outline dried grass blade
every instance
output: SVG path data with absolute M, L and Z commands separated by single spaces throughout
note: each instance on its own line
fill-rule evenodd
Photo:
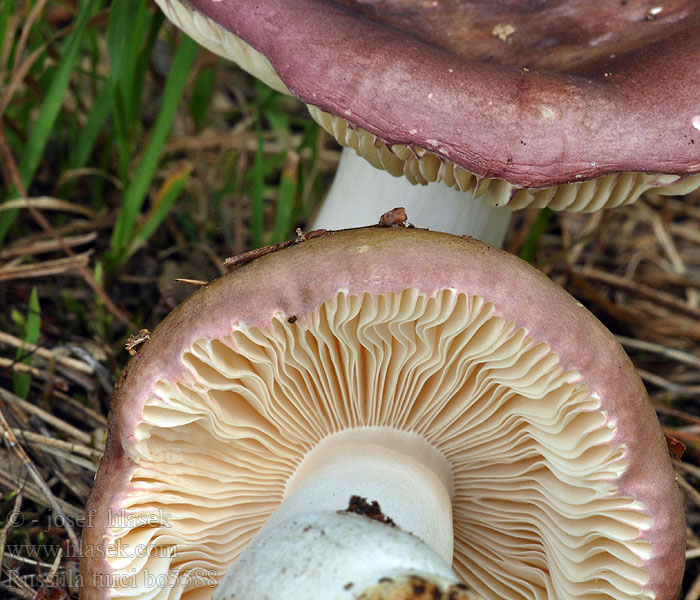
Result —
M 90 375 L 94 373 L 94 369 L 89 365 L 82 361 L 69 357 L 63 356 L 53 351 L 34 344 L 28 343 L 13 335 L 0 331 L 0 344 L 5 344 L 17 348 L 23 347 L 25 352 L 34 354 L 47 360 L 53 360 L 67 368 L 72 369 Z
M 0 259 L 6 259 L 19 256 L 34 255 L 57 251 L 61 249 L 64 244 L 69 247 L 73 247 L 87 244 L 94 241 L 98 235 L 96 231 L 92 231 L 85 234 L 72 236 L 66 236 L 62 238 L 63 243 L 55 239 L 50 239 L 30 241 L 25 240 L 0 251 Z
M 95 218 L 95 212 L 90 208 L 84 205 L 80 205 L 56 198 L 48 196 L 40 196 L 38 197 L 22 197 L 9 200 L 0 205 L 0 211 L 28 209 L 33 208 L 43 210 L 48 210 L 70 212 L 82 215 L 90 219 Z
M 1 400 L 19 408 L 25 412 L 36 416 L 49 425 L 71 436 L 85 444 L 89 445 L 94 442 L 91 435 L 71 425 L 33 404 L 0 387 L 0 398 Z
M 36 264 L 16 266 L 7 266 L 0 269 L 0 281 L 37 277 L 42 277 L 50 275 L 67 275 L 71 274 L 82 275 L 82 269 L 87 267 L 89 263 L 89 258 L 94 251 L 92 249 L 72 257 L 44 261 Z
M 16 454 L 37 486 L 38 486 L 45 496 L 53 511 L 63 519 L 65 529 L 71 542 L 76 549 L 80 548 L 80 542 L 69 520 L 48 486 L 43 479 L 24 449 L 18 441 L 6 419 L 0 403 L 0 427 L 3 431 L 3 436 L 10 449 Z

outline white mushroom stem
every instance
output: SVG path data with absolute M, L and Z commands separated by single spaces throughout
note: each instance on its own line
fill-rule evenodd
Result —
M 445 579 L 455 585 L 458 581 L 451 569 L 453 543 L 450 470 L 443 456 L 418 435 L 385 428 L 363 428 L 338 433 L 328 437 L 308 454 L 291 479 L 287 489 L 287 496 L 242 554 L 219 586 L 215 598 L 275 598 L 274 591 L 287 598 L 354 598 L 359 591 L 378 583 L 381 578 L 418 573 Z M 383 513 L 397 524 L 392 526 L 357 515 L 343 513 L 354 494 L 379 503 Z M 275 587 L 283 581 L 287 582 L 283 588 Z
M 469 235 L 496 247 L 502 246 L 511 216 L 511 209 L 493 207 L 483 198 L 475 198 L 472 194 L 449 188 L 440 181 L 426 185 L 413 185 L 402 177 L 395 177 L 372 166 L 352 149 L 344 147 L 334 181 L 323 203 L 310 228 L 343 229 L 376 224 L 380 215 L 398 206 L 405 207 L 411 225 L 457 235 Z
M 449 567 L 423 542 L 402 530 L 358 515 L 328 511 L 318 511 L 285 521 L 273 529 L 266 528 L 249 546 L 217 588 L 213 600 L 236 600 L 240 599 L 271 600 L 281 598 L 292 600 L 311 599 L 351 600 L 359 597 L 375 598 L 361 593 L 383 582 L 419 575 L 424 580 L 440 584 L 442 588 L 460 583 Z

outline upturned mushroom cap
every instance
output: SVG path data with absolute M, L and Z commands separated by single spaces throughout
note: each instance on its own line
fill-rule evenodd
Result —
M 658 5 L 647 0 L 605 0 L 591 4 L 564 0 L 535 4 L 514 0 L 505 2 L 392 0 L 379 2 L 312 0 L 216 0 L 157 0 L 175 22 L 206 45 L 231 58 L 278 89 L 291 92 L 309 105 L 312 116 L 344 145 L 354 148 L 375 166 L 418 183 L 440 180 L 448 185 L 486 196 L 490 203 L 518 208 L 530 205 L 584 211 L 634 202 L 645 190 L 678 195 L 700 187 L 700 6 L 693 0 L 675 0 Z
M 640 378 L 613 336 L 578 302 L 536 270 L 519 259 L 473 240 L 408 228 L 368 229 L 327 234 L 253 261 L 201 289 L 166 318 L 125 369 L 111 408 L 107 447 L 88 506 L 81 567 L 83 600 L 115 597 L 208 599 L 217 583 L 287 493 L 287 481 L 319 444 L 354 427 L 412 432 L 443 457 L 451 484 L 455 540 L 453 569 L 484 598 L 600 598 L 673 600 L 678 592 L 684 564 L 684 517 L 664 439 Z

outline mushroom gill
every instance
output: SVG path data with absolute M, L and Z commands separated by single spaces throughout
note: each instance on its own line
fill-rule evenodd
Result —
M 524 328 L 499 316 L 498 309 L 484 298 L 445 288 L 430 296 L 410 287 L 398 293 L 353 295 L 342 289 L 309 314 L 276 314 L 267 328 L 233 322 L 230 334 L 216 339 L 198 339 L 181 355 L 184 375 L 179 381 L 160 379 L 147 400 L 128 455 L 136 464 L 122 506 L 129 522 L 109 529 L 110 549 L 123 548 L 109 559 L 115 584 L 110 597 L 168 600 L 209 598 L 216 584 L 288 492 L 288 481 L 322 443 L 353 428 L 379 431 L 397 430 L 421 436 L 450 466 L 455 537 L 453 569 L 484 598 L 536 599 L 557 598 L 653 598 L 644 561 L 651 556 L 651 542 L 643 536 L 651 521 L 642 502 L 618 492 L 618 482 L 629 464 L 625 445 L 616 438 L 616 423 L 602 410 L 599 397 L 575 371 L 563 369 L 556 354 Z

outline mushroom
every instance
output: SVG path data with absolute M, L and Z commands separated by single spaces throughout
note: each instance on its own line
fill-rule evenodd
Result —
M 583 306 L 526 262 L 471 239 L 397 226 L 328 233 L 258 258 L 199 290 L 158 325 L 125 369 L 112 404 L 106 450 L 88 506 L 81 565 L 83 600 L 132 597 L 147 599 L 270 598 L 386 598 L 376 535 L 396 550 L 386 576 L 404 585 L 418 577 L 456 593 L 455 578 L 486 599 L 596 598 L 674 600 L 683 574 L 685 525 L 681 503 L 665 442 L 642 382 L 614 337 Z M 266 596 L 275 577 L 313 582 L 327 557 L 336 566 L 324 571 L 328 587 L 316 595 L 280 589 Z M 398 528 L 352 515 L 338 515 L 355 495 L 376 503 Z M 304 539 L 319 540 L 329 532 L 318 553 Z
M 556 210 L 589 211 L 632 203 L 647 189 L 660 194 L 684 194 L 700 186 L 700 5 L 692 0 L 673 0 L 657 7 L 647 0 L 603 0 L 595 4 L 567 1 L 541 3 L 446 1 L 269 0 L 250 2 L 231 0 L 157 0 L 171 20 L 207 47 L 235 61 L 277 90 L 294 94 L 307 104 L 313 118 L 351 151 L 344 151 L 335 181 L 313 226 L 334 229 L 370 224 L 376 214 L 399 204 L 406 206 L 416 225 L 459 234 L 467 233 L 498 246 L 506 228 L 510 212 L 493 208 L 549 207 Z M 428 188 L 413 187 L 370 167 L 355 155 L 355 151 L 377 168 Z

